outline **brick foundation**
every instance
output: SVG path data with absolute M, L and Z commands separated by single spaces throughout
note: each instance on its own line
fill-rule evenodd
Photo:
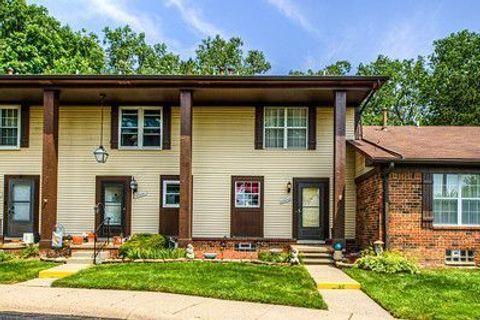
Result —
M 450 249 L 475 250 L 475 262 L 480 264 L 480 229 L 456 228 L 422 228 L 422 172 L 418 169 L 406 169 L 396 169 L 389 175 L 389 209 L 388 232 L 388 245 L 390 249 L 398 250 L 415 259 L 421 264 L 431 266 L 441 266 L 445 264 L 445 250 Z M 357 179 L 357 241 L 363 249 L 376 240 L 380 227 L 378 214 L 382 209 L 382 183 L 381 174 L 377 173 L 362 179 Z

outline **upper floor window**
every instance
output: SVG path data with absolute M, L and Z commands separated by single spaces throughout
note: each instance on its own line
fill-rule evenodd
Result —
M 307 149 L 308 118 L 308 108 L 302 107 L 266 107 L 264 112 L 264 148 L 271 148 L 296 149 Z
M 18 148 L 20 144 L 20 108 L 17 106 L 0 106 L 0 149 L 11 149 Z
M 433 197 L 434 201 L 433 206 L 434 220 L 434 224 L 439 225 L 480 225 L 480 174 L 433 174 Z
M 162 146 L 162 108 L 158 107 L 122 107 L 120 110 L 120 147 L 127 149 L 160 149 Z

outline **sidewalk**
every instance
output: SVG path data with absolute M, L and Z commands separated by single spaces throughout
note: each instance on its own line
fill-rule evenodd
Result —
M 27 287 L 18 285 L 0 285 L 0 311 L 55 314 L 126 319 L 207 319 L 214 320 L 218 319 L 231 320 L 243 319 L 247 320 L 282 319 L 310 320 L 331 319 L 345 320 L 366 319 L 391 319 L 390 315 L 374 303 L 359 290 L 321 290 L 321 293 L 330 309 L 329 311 L 308 309 L 293 307 L 223 300 L 209 298 L 163 293 L 108 290 L 100 290 L 56 288 Z M 359 295 L 364 295 L 359 300 Z

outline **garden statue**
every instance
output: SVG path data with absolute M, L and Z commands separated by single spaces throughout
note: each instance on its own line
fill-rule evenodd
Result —
M 290 263 L 295 265 L 300 264 L 300 261 L 298 256 L 299 254 L 298 250 L 294 248 L 292 248 L 291 252 L 291 256 Z
M 194 254 L 194 248 L 192 244 L 188 244 L 186 250 L 186 258 L 189 259 L 194 259 L 195 255 Z

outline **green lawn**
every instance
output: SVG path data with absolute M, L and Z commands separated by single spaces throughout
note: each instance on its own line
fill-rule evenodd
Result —
M 115 289 L 157 291 L 211 297 L 223 299 L 259 302 L 322 309 L 326 309 L 326 305 L 317 290 L 314 281 L 302 266 L 274 266 L 232 263 L 189 262 L 182 263 L 142 264 L 138 263 L 111 265 L 102 265 L 84 270 L 77 274 L 55 281 L 53 286 L 61 287 Z
M 17 259 L 4 262 L 0 263 L 0 284 L 8 284 L 20 282 L 25 281 L 38 277 L 38 273 L 42 270 L 50 268 L 56 265 L 55 263 L 48 263 L 37 260 L 18 260 Z
M 480 319 L 480 270 L 454 269 L 422 270 L 420 274 L 415 275 L 407 274 L 383 274 L 357 269 L 345 269 L 346 273 L 361 283 L 363 290 L 386 309 L 390 311 L 395 317 L 405 319 Z

